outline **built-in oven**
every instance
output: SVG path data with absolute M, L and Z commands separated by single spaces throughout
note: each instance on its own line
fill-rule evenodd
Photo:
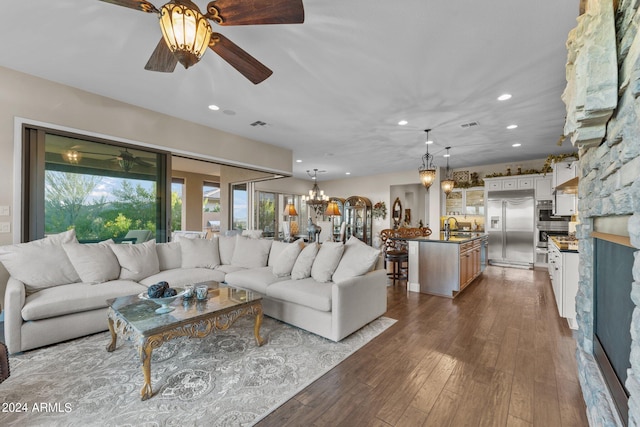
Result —
M 537 230 L 536 243 L 536 256 L 535 263 L 546 265 L 548 262 L 548 246 L 549 236 L 559 235 L 568 236 L 568 225 L 570 217 L 561 217 L 552 215 L 552 202 L 547 200 L 543 201 L 538 201 L 536 207 L 536 226 Z

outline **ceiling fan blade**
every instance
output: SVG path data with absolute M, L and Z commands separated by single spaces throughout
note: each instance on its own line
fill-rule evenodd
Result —
M 216 0 L 209 3 L 207 7 L 207 17 L 222 25 L 252 25 L 275 24 L 292 24 L 304 22 L 304 11 L 302 0 Z
M 107 3 L 108 3 L 133 9 L 139 10 L 144 12 L 153 13 L 159 13 L 159 10 L 152 4 L 145 0 L 100 0 Z
M 212 33 L 212 40 L 216 40 L 209 47 L 220 56 L 228 63 L 254 84 L 258 84 L 270 76 L 273 72 L 268 68 L 241 48 L 219 33 Z
M 163 38 L 161 38 L 150 58 L 145 66 L 146 70 L 169 73 L 174 71 L 178 61 L 177 59 L 170 50 Z

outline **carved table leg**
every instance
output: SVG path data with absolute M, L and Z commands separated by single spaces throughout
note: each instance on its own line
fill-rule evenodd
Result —
M 141 390 L 141 400 L 146 400 L 152 397 L 153 393 L 152 394 L 151 378 L 150 374 L 151 362 L 152 346 L 150 342 L 146 341 L 140 345 L 139 350 L 140 357 L 142 365 L 142 370 L 144 378 L 144 384 Z
M 117 339 L 117 335 L 115 331 L 114 323 L 113 319 L 109 317 L 108 319 L 108 323 L 109 329 L 111 336 L 111 342 L 107 345 L 106 349 L 108 352 L 112 352 L 115 350 L 116 346 Z
M 260 329 L 262 322 L 263 318 L 263 314 L 261 306 L 260 306 L 255 310 L 257 311 L 255 319 L 254 328 L 254 333 L 257 345 L 262 346 L 264 342 L 264 340 L 260 335 Z

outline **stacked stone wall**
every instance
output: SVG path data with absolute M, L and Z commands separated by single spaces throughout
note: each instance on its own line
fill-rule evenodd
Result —
M 639 0 L 621 0 L 614 15 L 617 64 L 617 79 L 618 95 L 617 104 L 606 126 L 606 133 L 601 143 L 590 140 L 580 148 L 580 175 L 578 207 L 580 224 L 577 228 L 580 257 L 579 286 L 576 298 L 577 319 L 579 327 L 577 335 L 577 357 L 580 380 L 591 426 L 611 426 L 621 424 L 604 381 L 593 357 L 593 243 L 591 237 L 594 219 L 599 217 L 629 215 L 628 228 L 632 246 L 640 249 L 640 36 L 637 29 L 640 24 Z M 640 426 L 640 251 L 636 251 L 633 269 L 632 299 L 636 306 L 631 324 L 632 346 L 630 357 L 631 364 L 626 385 L 630 393 L 629 406 L 629 426 Z M 587 24 L 585 27 L 569 36 L 568 46 L 577 45 L 584 46 L 599 38 L 608 37 L 601 28 Z M 567 84 L 576 88 L 574 92 L 565 93 L 564 97 L 568 107 L 574 103 L 581 86 L 589 83 L 579 73 Z M 599 54 L 597 50 L 593 49 L 588 52 L 587 62 L 596 63 L 610 57 L 610 52 Z M 604 4 L 613 2 L 604 0 L 589 0 L 586 9 L 603 10 Z

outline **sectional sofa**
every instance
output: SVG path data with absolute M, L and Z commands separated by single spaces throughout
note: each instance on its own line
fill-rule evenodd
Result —
M 74 231 L 70 231 L 27 243 L 0 247 L 0 260 L 10 273 L 5 296 L 5 341 L 11 354 L 107 330 L 106 299 L 145 292 L 151 284 L 166 280 L 172 288 L 203 281 L 215 281 L 259 292 L 264 295 L 263 308 L 265 314 L 335 341 L 340 340 L 383 314 L 386 310 L 386 273 L 380 267 L 380 252 L 353 238 L 346 243 L 332 242 L 305 245 L 302 241 L 287 243 L 265 239 L 254 239 L 241 236 L 217 237 L 210 239 L 181 239 L 174 242 L 157 244 L 153 241 L 133 245 L 117 244 L 109 241 L 92 244 L 78 244 Z

